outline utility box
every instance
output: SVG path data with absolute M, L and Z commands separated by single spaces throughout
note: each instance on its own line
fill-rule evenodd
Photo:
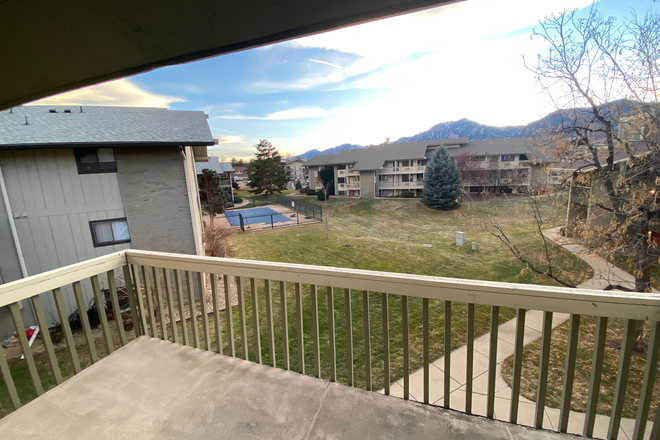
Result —
M 456 246 L 461 247 L 465 245 L 465 233 L 463 232 L 456 232 Z

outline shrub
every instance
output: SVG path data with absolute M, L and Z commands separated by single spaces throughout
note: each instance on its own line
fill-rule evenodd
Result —
M 301 189 L 299 189 L 299 193 L 303 195 L 306 194 L 309 189 L 310 189 L 308 185 L 307 187 L 301 187 Z
M 317 190 L 316 193 L 317 199 L 320 201 L 324 201 L 326 200 L 324 191 L 322 190 Z M 330 196 L 328 194 L 328 200 Z
M 243 198 L 239 197 L 235 197 L 234 200 L 234 204 L 238 204 L 243 202 Z
M 415 193 L 411 191 L 402 191 L 401 196 L 403 198 L 413 198 L 415 197 Z
M 306 195 L 311 196 L 316 195 L 316 191 L 312 189 L 309 189 L 309 187 L 306 191 Z
M 92 299 L 89 304 L 89 307 L 87 311 L 86 310 L 89 323 L 91 328 L 97 328 L 100 324 L 100 318 L 97 307 L 96 300 Z M 68 319 L 70 326 L 71 330 L 81 330 L 83 327 L 81 318 L 78 308 L 69 315 Z M 104 311 L 106 315 L 110 307 L 108 303 L 106 302 Z
M 231 235 L 233 231 L 230 228 L 226 228 L 217 226 L 213 229 L 209 228 L 205 228 L 205 252 L 206 256 L 219 257 L 229 257 L 229 253 L 227 243 L 227 237 Z

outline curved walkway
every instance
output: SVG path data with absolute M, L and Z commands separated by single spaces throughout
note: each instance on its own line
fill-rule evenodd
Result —
M 634 287 L 634 277 L 588 251 L 585 247 L 559 235 L 557 228 L 544 231 L 546 237 L 578 256 L 590 265 L 594 271 L 593 277 L 577 287 L 588 289 L 601 289 L 610 284 L 619 284 L 630 288 L 630 282 Z M 499 420 L 508 421 L 510 414 L 510 406 L 512 391 L 501 375 L 502 362 L 514 354 L 516 322 L 515 318 L 499 326 L 498 331 L 495 410 L 494 417 Z M 472 413 L 486 416 L 488 376 L 488 357 L 490 342 L 490 332 L 474 340 L 474 347 Z M 459 411 L 465 411 L 466 394 L 465 390 L 467 347 L 463 346 L 451 353 L 451 382 L 450 407 Z M 444 357 L 433 362 L 430 367 L 430 402 L 435 405 L 443 405 L 444 375 Z M 543 311 L 527 311 L 525 325 L 524 345 L 528 345 L 541 337 Z M 520 396 L 518 424 L 534 426 L 535 402 Z M 424 372 L 421 368 L 410 375 L 410 399 L 422 402 L 423 396 Z M 570 411 L 568 433 L 582 434 L 585 413 Z M 546 407 L 543 428 L 557 431 L 560 411 L 556 408 Z M 608 429 L 609 416 L 596 415 L 594 438 L 606 438 Z M 632 438 L 635 420 L 622 418 L 618 438 L 625 439 Z M 403 379 L 391 383 L 391 394 L 398 397 L 403 397 Z M 569 319 L 569 314 L 553 313 L 553 329 Z M 648 423 L 645 438 L 649 438 L 652 424 Z

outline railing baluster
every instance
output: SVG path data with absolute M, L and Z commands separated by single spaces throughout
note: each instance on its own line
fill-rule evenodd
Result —
M 304 341 L 303 316 L 302 294 L 300 283 L 295 283 L 296 307 L 297 336 L 298 352 L 298 372 L 305 375 Z
M 39 295 L 36 295 L 31 298 L 33 308 L 39 327 L 40 327 L 50 365 L 57 385 L 62 383 L 62 378 L 61 373 L 48 327 L 48 324 Z
M 335 333 L 334 300 L 334 296 L 333 289 L 330 285 L 327 289 L 328 323 L 329 341 L 330 371 L 330 381 L 335 383 L 336 379 L 336 350 Z
M 553 313 L 545 311 L 543 317 L 542 337 L 541 346 L 541 350 L 539 368 L 539 377 L 537 389 L 537 397 L 535 413 L 535 427 L 542 428 L 544 419 L 547 384 L 547 379 L 549 367 L 551 338 L 552 334 L 552 325 Z
M 145 293 L 146 299 L 147 312 L 149 317 L 149 322 L 151 329 L 151 336 L 158 339 L 158 331 L 155 318 L 153 300 L 151 286 L 151 281 L 148 270 L 146 266 L 141 266 L 142 275 L 144 282 Z
M 467 341 L 466 376 L 466 394 L 465 398 L 466 398 L 465 410 L 467 414 L 472 414 L 472 408 L 473 378 L 474 352 L 474 342 L 475 320 L 475 303 L 467 303 L 467 333 L 466 337 Z
M 232 306 L 231 289 L 229 277 L 228 275 L 224 275 L 223 278 L 224 283 L 225 303 L 225 309 L 226 313 L 228 346 L 229 354 L 231 357 L 235 357 L 235 345 L 234 336 Z
M 218 292 L 217 285 L 217 275 L 213 273 L 210 274 L 210 279 L 213 304 L 214 324 L 215 328 L 216 348 L 217 353 L 223 354 L 223 348 L 222 333 L 220 317 L 219 302 Z
M 200 348 L 200 342 L 198 324 L 197 315 L 196 304 L 193 285 L 192 275 L 189 271 L 185 271 L 187 292 L 188 294 L 189 309 L 190 315 L 190 322 L 192 330 L 194 347 L 196 348 Z
M 30 348 L 25 330 L 24 324 L 18 304 L 15 302 L 9 305 L 10 312 L 14 323 L 21 347 L 25 359 L 27 363 L 29 374 L 37 396 L 41 396 L 44 392 L 40 377 L 35 364 L 31 348 Z
M 517 313 L 515 342 L 512 378 L 512 391 L 510 413 L 510 422 L 516 425 L 517 421 L 519 405 L 522 369 L 523 354 L 526 313 L 526 309 L 518 309 Z
M 311 285 L 310 288 L 311 292 L 312 310 L 312 322 L 313 344 L 314 370 L 314 376 L 320 379 L 320 353 L 319 330 L 318 305 L 318 293 L 316 285 Z
M 283 354 L 283 368 L 286 370 L 290 370 L 289 350 L 288 320 L 287 304 L 286 289 L 286 284 L 284 281 L 280 281 L 279 285 L 280 293 L 281 320 L 282 332 Z
M 608 318 L 604 317 L 598 317 L 595 332 L 594 350 L 593 355 L 591 373 L 589 384 L 589 394 L 587 402 L 583 435 L 587 437 L 592 437 L 594 428 L 601 381 L 607 331 L 607 326 Z
M 388 297 L 386 293 L 381 293 L 382 305 L 382 315 L 383 337 L 383 354 L 384 376 L 384 395 L 390 395 L 390 351 L 389 328 L 389 316 Z
M 402 328 L 403 332 L 402 336 L 403 354 L 403 376 L 404 386 L 403 397 L 405 400 L 409 400 L 410 379 L 409 378 L 409 334 L 408 311 L 408 296 L 401 296 L 402 312 Z
M 187 328 L 187 320 L 185 312 L 185 307 L 183 291 L 181 276 L 179 270 L 175 269 L 174 272 L 176 289 L 177 293 L 177 298 L 179 311 L 179 315 L 182 328 L 182 333 L 183 345 L 189 345 L 189 336 Z
M 644 376 L 641 394 L 640 396 L 634 431 L 632 437 L 633 440 L 642 440 L 644 436 L 652 398 L 659 358 L 660 342 L 660 322 L 653 322 L 647 350 L 647 358 L 645 366 Z
M 491 306 L 490 328 L 489 361 L 488 378 L 487 403 L 487 418 L 494 418 L 495 389 L 497 354 L 498 333 L 499 325 L 499 306 Z
M 93 292 L 96 303 L 97 310 L 97 314 L 101 323 L 102 333 L 105 340 L 106 347 L 109 355 L 114 351 L 114 344 L 107 319 L 107 316 L 105 306 L 105 298 L 102 297 L 99 280 L 97 275 L 90 277 Z
M 429 299 L 424 297 L 422 301 L 423 313 L 423 383 L 423 400 L 425 404 L 428 404 L 430 399 L 430 371 L 429 340 Z
M 211 350 L 211 344 L 209 328 L 208 315 L 206 304 L 206 293 L 205 278 L 205 274 L 197 271 L 198 287 L 199 297 L 201 309 L 201 313 L 205 342 L 206 350 L 209 351 Z
M 560 432 L 567 432 L 569 419 L 575 369 L 580 322 L 580 315 L 573 314 L 570 316 L 569 331 L 569 335 L 567 347 L 567 355 L 566 355 L 564 380 L 562 394 L 562 400 L 560 412 L 559 429 Z
M 67 348 L 73 365 L 74 373 L 75 374 L 79 373 L 82 369 L 77 352 L 76 346 L 73 338 L 72 333 L 68 319 L 68 314 L 60 288 L 57 288 L 52 291 L 58 313 L 66 342 Z
M 163 340 L 168 340 L 167 329 L 165 318 L 164 307 L 162 295 L 162 289 L 160 281 L 160 269 L 154 266 L 152 269 L 155 289 L 156 297 L 156 305 L 158 312 L 159 322 L 161 331 L 161 335 Z
M 369 292 L 365 290 L 363 293 L 363 315 L 365 355 L 366 390 L 371 391 L 372 389 L 371 343 L 370 336 L 370 324 L 369 301 Z
M 21 404 L 8 364 L 4 348 L 0 343 L 0 372 L 2 375 L 3 380 L 9 394 L 14 409 L 17 409 L 21 407 Z
M 248 347 L 248 343 L 246 326 L 245 305 L 242 278 L 238 276 L 234 278 L 237 288 L 237 294 L 239 313 L 239 324 L 241 340 L 242 354 L 244 360 L 249 360 Z
M 95 340 L 92 333 L 87 313 L 87 310 L 83 295 L 82 288 L 80 281 L 75 281 L 73 285 L 74 294 L 78 308 L 81 321 L 84 333 L 88 346 L 92 363 L 98 362 L 98 357 L 95 345 Z
M 256 282 L 257 281 L 253 278 L 250 279 L 252 310 L 253 320 L 254 347 L 256 358 L 256 362 L 260 364 L 262 363 L 261 347 L 260 334 L 259 315 Z
M 270 280 L 266 279 L 265 282 L 266 309 L 267 325 L 267 333 L 268 341 L 270 366 L 276 367 L 275 345 L 274 336 L 273 304 L 272 303 L 272 290 Z
M 659 404 L 656 410 L 654 421 L 650 437 L 650 440 L 658 440 L 660 437 L 660 404 Z
M 179 336 L 178 332 L 174 301 L 173 297 L 172 288 L 172 282 L 170 273 L 170 269 L 163 269 L 164 273 L 165 289 L 167 297 L 168 307 L 170 318 L 170 324 L 173 337 L 173 342 L 177 344 L 179 343 Z
M 120 342 L 122 346 L 126 345 L 128 341 L 127 339 L 123 318 L 121 312 L 121 308 L 119 304 L 114 270 L 109 270 L 106 274 L 108 282 L 109 290 L 113 312 L 119 336 Z
M 637 320 L 627 319 L 625 322 L 624 334 L 622 340 L 622 346 L 619 355 L 619 365 L 617 373 L 617 377 L 611 415 L 608 430 L 608 439 L 617 440 L 626 391 L 632 355 L 632 351 L 635 341 Z
M 350 387 L 354 385 L 354 376 L 353 353 L 352 320 L 352 301 L 350 289 L 345 289 L 345 304 L 346 326 L 346 334 L 347 344 L 346 348 L 347 352 L 347 377 L 348 375 L 347 383 Z
M 133 274 L 133 278 L 135 282 L 135 293 L 137 309 L 137 314 L 139 317 L 139 324 L 142 335 L 149 336 L 149 330 L 147 324 L 147 320 L 145 315 L 145 311 L 144 304 L 142 296 L 140 279 L 139 274 L 139 269 L 137 265 L 133 265 L 132 268 Z
M 451 379 L 450 373 L 451 357 L 451 301 L 444 301 L 444 315 L 445 319 L 444 326 L 444 392 L 443 407 L 449 409 L 450 407 Z
M 137 304 L 136 299 L 136 290 L 135 286 L 136 282 L 133 281 L 132 272 L 131 266 L 125 264 L 122 268 L 124 278 L 124 282 L 129 304 L 131 314 L 131 318 L 135 332 L 137 338 L 143 334 L 142 330 L 140 326 L 140 318 Z

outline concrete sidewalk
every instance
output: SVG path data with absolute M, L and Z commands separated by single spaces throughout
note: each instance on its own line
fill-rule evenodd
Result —
M 545 236 L 581 258 L 593 268 L 595 276 L 578 287 L 586 289 L 601 289 L 610 284 L 634 287 L 634 278 L 629 274 L 591 253 L 586 248 L 559 235 L 558 228 L 544 231 Z M 501 369 L 503 361 L 514 354 L 516 318 L 499 326 L 498 333 L 494 417 L 499 420 L 509 421 L 512 391 L 501 375 Z M 478 337 L 474 342 L 474 348 L 472 413 L 486 416 L 488 382 L 488 357 L 490 346 L 490 333 Z M 463 346 L 451 353 L 450 373 L 451 379 L 450 408 L 465 412 L 466 394 L 465 390 L 467 353 L 467 347 Z M 443 397 L 444 383 L 444 356 L 430 364 L 430 403 L 437 405 L 444 405 Z M 543 311 L 527 311 L 525 322 L 524 344 L 528 345 L 541 337 L 543 318 Z M 536 403 L 520 396 L 518 423 L 533 427 Z M 410 400 L 423 401 L 424 372 L 421 368 L 410 375 Z M 582 435 L 585 413 L 570 411 L 568 432 Z M 558 430 L 560 409 L 546 407 L 543 428 L 553 430 Z M 609 424 L 609 416 L 597 415 L 594 432 L 595 438 L 606 438 Z M 620 439 L 631 439 L 635 423 L 635 419 L 622 419 L 619 434 Z M 391 384 L 391 394 L 403 398 L 403 378 Z M 568 314 L 554 313 L 552 329 L 569 319 Z M 650 438 L 652 423 L 648 423 L 645 438 Z

